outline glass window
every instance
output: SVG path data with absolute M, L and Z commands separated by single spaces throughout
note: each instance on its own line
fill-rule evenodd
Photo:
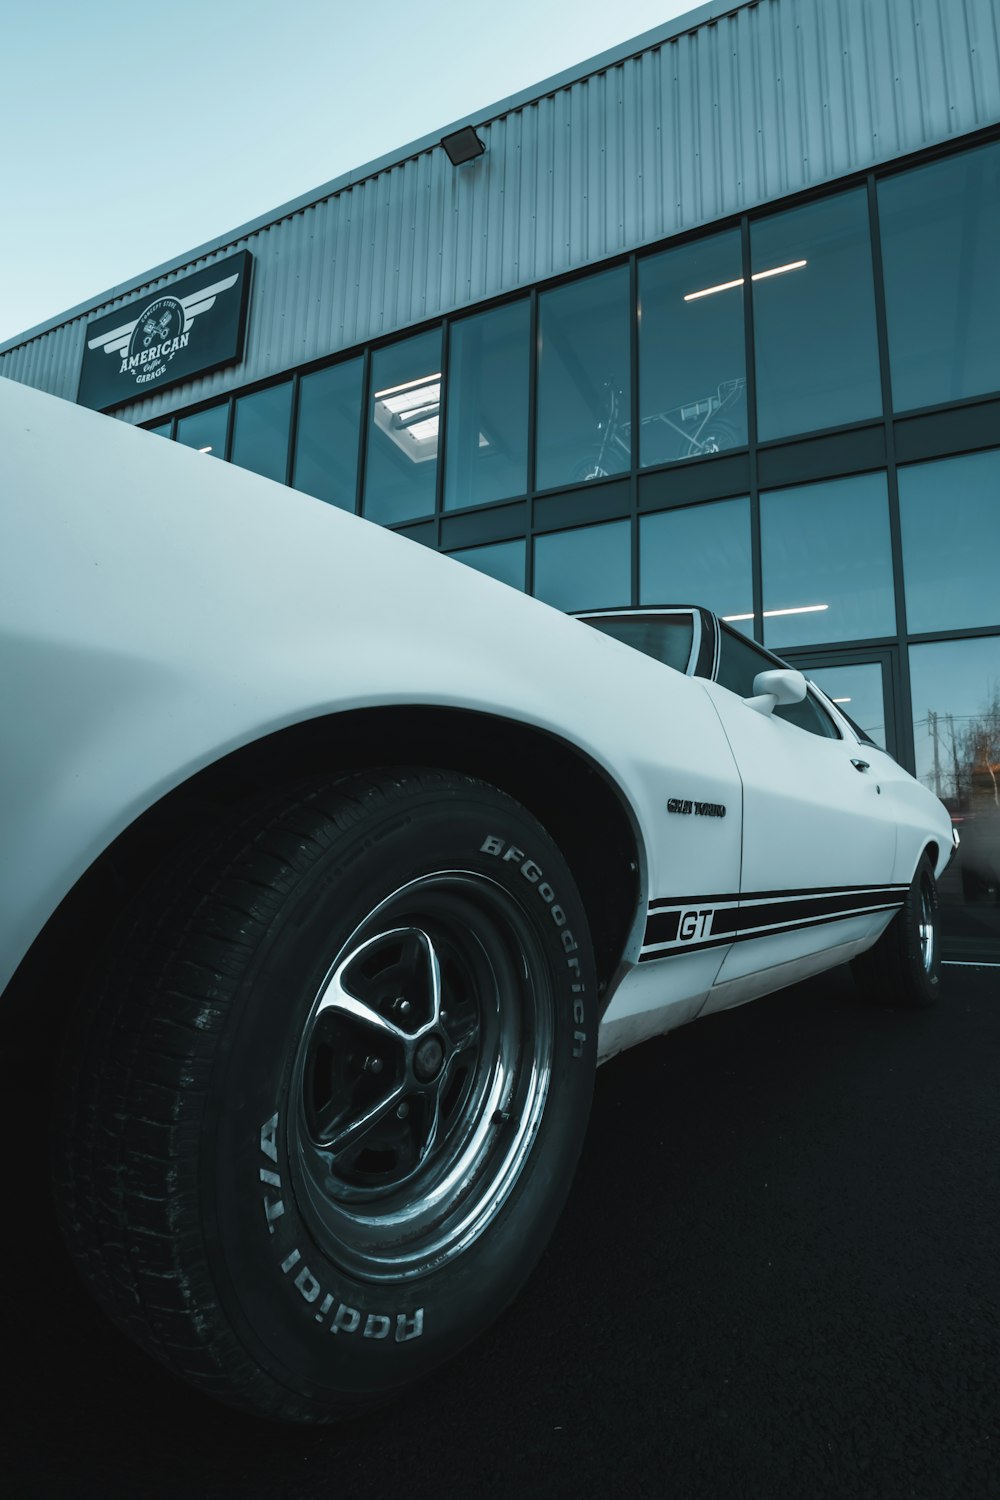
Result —
M 628 471 L 631 465 L 630 432 L 630 356 L 627 267 L 622 266 L 544 293 L 539 298 L 538 416 L 536 482 L 541 489 Z
M 893 405 L 897 411 L 940 403 L 1000 389 L 1000 279 L 997 274 L 997 248 L 1000 243 L 1000 141 L 881 180 L 878 185 L 879 220 L 883 260 Z
M 640 517 L 640 602 L 644 604 L 697 604 L 733 621 L 740 630 L 753 634 L 750 522 L 750 501 L 746 497 L 675 509 Z
M 907 618 L 908 628 L 912 633 L 1000 624 L 1000 449 L 901 468 L 898 473 Z
M 865 189 L 856 189 L 751 222 L 751 244 L 758 437 L 765 440 L 861 420 L 881 413 L 881 391 L 876 332 L 872 260 Z
M 537 537 L 534 546 L 534 592 L 536 596 L 565 611 L 628 605 L 631 601 L 630 524 L 627 520 L 595 525 Z
M 487 503 L 525 493 L 527 486 L 529 339 L 529 305 L 527 299 L 454 323 L 450 335 L 444 508 L 448 510 Z
M 385 524 L 393 524 L 432 514 L 435 509 L 441 382 L 441 329 L 436 329 L 373 352 L 371 363 L 371 387 L 363 512 L 369 519 Z
M 627 618 L 612 616 L 592 619 L 586 622 L 600 631 L 669 666 L 682 673 L 686 673 L 690 663 L 694 638 L 694 624 L 691 615 Z
M 639 261 L 640 462 L 645 466 L 716 452 L 747 444 L 743 279 L 740 233 L 735 229 Z
M 826 666 L 815 669 L 803 667 L 807 675 L 845 715 L 858 730 L 884 751 L 887 747 L 882 666 L 871 662 L 837 666 Z
M 961 840 L 957 858 L 940 883 L 946 943 L 956 958 L 1000 960 L 1000 636 L 914 646 L 910 650 L 911 684 L 917 777 L 946 803 Z
M 225 458 L 228 417 L 228 401 L 189 416 L 180 418 L 177 423 L 176 441 L 219 458 Z
M 719 661 L 715 679 L 720 685 L 729 689 L 742 698 L 753 696 L 753 680 L 761 672 L 774 669 L 776 665 L 758 646 L 744 639 L 731 629 L 724 627 L 720 631 L 720 644 Z
M 964 806 L 1000 808 L 1000 635 L 959 641 L 931 643 L 910 647 L 911 687 L 917 778 L 944 800 L 955 798 Z
M 757 646 L 724 625 L 720 631 L 719 663 L 715 678 L 717 682 L 742 698 L 754 696 L 754 682 L 759 673 L 780 669 L 780 663 L 774 661 Z M 807 694 L 806 698 L 795 704 L 776 705 L 772 711 L 775 717 L 820 737 L 840 738 L 839 732 L 831 717 L 812 694 Z
M 523 592 L 525 586 L 526 543 L 523 539 L 458 550 L 447 555 Z
M 896 632 L 886 481 L 885 474 L 877 473 L 772 491 L 761 496 L 761 525 L 765 643 L 771 648 L 883 636 Z
M 293 487 L 350 511 L 355 510 L 359 439 L 361 415 L 363 360 L 356 358 L 301 378 L 293 476 Z
M 782 705 L 776 705 L 772 712 L 775 717 L 811 733 L 824 737 L 836 739 L 841 738 L 840 733 L 832 718 L 813 693 L 807 692 L 806 697 L 797 703 Z
M 231 460 L 235 464 L 282 483 L 286 480 L 292 388 L 291 381 L 237 399 L 235 404 L 234 427 Z
M 172 423 L 172 417 L 167 419 L 145 430 L 155 434 L 170 438 Z

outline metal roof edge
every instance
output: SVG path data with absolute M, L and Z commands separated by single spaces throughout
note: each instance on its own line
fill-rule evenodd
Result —
M 204 256 L 221 252 L 255 233 L 439 145 L 443 137 L 466 126 L 486 126 L 502 116 L 687 33 L 739 11 L 757 6 L 761 0 L 708 0 L 704 4 L 543 80 L 352 170 L 186 252 L 172 258 L 0 343 L 1 356 L 119 297 L 126 296 Z

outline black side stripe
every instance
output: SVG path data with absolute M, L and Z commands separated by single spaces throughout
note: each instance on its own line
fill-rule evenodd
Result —
M 862 885 L 780 890 L 738 893 L 714 893 L 702 895 L 655 898 L 648 903 L 650 912 L 667 907 L 689 908 L 701 903 L 716 906 L 743 901 L 769 901 L 843 895 L 866 892 L 906 892 L 909 887 L 905 884 L 866 884 Z
M 640 960 L 647 961 L 683 952 L 698 951 L 846 919 L 851 916 L 897 910 L 902 905 L 907 885 L 888 885 L 774 893 L 745 893 L 742 906 L 720 904 L 734 898 L 716 896 L 688 898 L 671 903 L 673 910 L 663 910 L 661 902 L 651 903 Z

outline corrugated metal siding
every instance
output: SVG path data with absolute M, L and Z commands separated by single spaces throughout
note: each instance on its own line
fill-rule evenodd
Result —
M 488 152 L 473 165 L 456 171 L 438 146 L 218 249 L 218 255 L 246 245 L 256 257 L 246 357 L 242 365 L 146 398 L 121 412 L 128 420 L 143 420 L 453 310 L 1000 121 L 1000 21 L 997 0 L 759 0 L 500 116 L 480 129 Z M 85 322 L 136 299 L 133 291 L 0 356 L 0 373 L 75 398 Z M 142 288 L 163 286 L 216 257 L 209 255 Z

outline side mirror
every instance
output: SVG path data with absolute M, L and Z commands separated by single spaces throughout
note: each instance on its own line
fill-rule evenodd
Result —
M 753 696 L 743 700 L 747 706 L 769 716 L 776 706 L 801 702 L 807 695 L 807 682 L 802 673 L 790 668 L 767 670 L 756 675 L 753 682 Z

